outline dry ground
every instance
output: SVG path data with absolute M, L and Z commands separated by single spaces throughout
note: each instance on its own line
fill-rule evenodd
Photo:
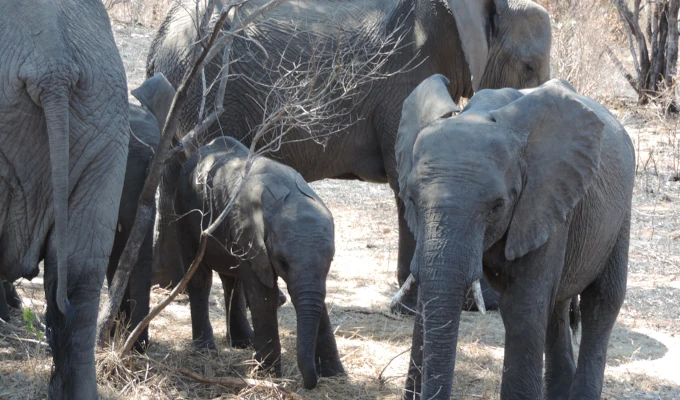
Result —
M 280 309 L 280 330 L 283 353 L 284 387 L 310 399 L 399 399 L 404 381 L 412 326 L 411 319 L 392 316 L 386 313 L 389 300 L 397 288 L 395 269 L 397 252 L 396 211 L 392 194 L 386 185 L 328 180 L 311 184 L 334 214 L 336 226 L 336 254 L 329 278 L 327 302 L 347 377 L 321 380 L 318 389 L 304 391 L 295 360 L 295 314 L 290 302 Z M 638 149 L 638 173 L 634 198 L 628 293 L 610 341 L 603 399 L 680 399 L 680 199 L 680 182 L 672 177 L 678 175 L 680 150 L 676 126 L 667 126 L 635 111 L 625 102 L 613 110 L 626 126 Z M 227 347 L 224 339 L 225 329 L 221 287 L 217 278 L 212 295 L 211 314 L 220 348 L 218 354 L 206 355 L 192 352 L 188 299 L 181 296 L 151 324 L 152 343 L 147 356 L 117 359 L 114 353 L 102 351 L 98 354 L 98 375 L 103 399 L 283 398 L 281 392 L 259 388 L 239 392 L 223 386 L 201 384 L 178 373 L 178 368 L 186 368 L 208 377 L 252 376 L 252 350 L 234 350 Z M 499 312 L 491 312 L 484 316 L 465 312 L 462 317 L 453 399 L 498 399 L 502 367 L 504 332 Z M 0 323 L 0 399 L 24 399 L 45 398 L 51 360 L 36 334 L 30 332 L 18 311 L 9 325 Z M 146 50 L 154 33 L 152 29 L 113 24 L 132 89 L 143 81 Z M 43 311 L 42 280 L 19 282 L 25 306 L 41 318 Z M 168 292 L 155 288 L 152 302 L 157 302 Z

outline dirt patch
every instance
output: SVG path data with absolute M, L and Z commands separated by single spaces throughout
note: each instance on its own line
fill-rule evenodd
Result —
M 311 184 L 334 214 L 336 229 L 336 254 L 329 278 L 327 303 L 343 363 L 348 374 L 340 379 L 321 379 L 318 389 L 304 390 L 295 359 L 296 315 L 290 302 L 280 309 L 279 319 L 283 356 L 283 386 L 310 399 L 400 399 L 408 364 L 412 319 L 392 316 L 386 313 L 389 300 L 396 290 L 397 226 L 393 195 L 387 186 L 357 182 L 328 180 Z M 680 399 L 680 224 L 680 182 L 676 181 L 678 155 L 671 131 L 632 111 L 624 106 L 614 112 L 627 127 L 638 151 L 638 173 L 633 205 L 628 294 L 610 340 L 603 399 Z M 271 378 L 253 373 L 252 349 L 237 350 L 227 347 L 225 339 L 225 313 L 219 279 L 215 279 L 211 297 L 211 316 L 219 349 L 214 355 L 192 352 L 188 297 L 182 296 L 165 310 L 151 325 L 151 346 L 146 357 L 137 356 L 119 360 L 113 352 L 100 351 L 97 357 L 100 392 L 103 399 L 280 398 L 281 393 L 263 388 L 238 391 L 222 386 L 201 384 L 178 373 L 178 369 L 185 368 L 209 377 L 234 376 Z M 505 330 L 498 312 L 491 312 L 484 316 L 465 312 L 462 318 L 453 399 L 499 399 Z M 30 331 L 20 312 L 15 312 L 10 324 L 0 324 L 0 399 L 26 399 L 45 398 L 51 359 L 36 330 Z M 155 30 L 143 27 L 114 23 L 115 34 L 128 74 L 130 90 L 143 82 L 146 53 Z M 19 285 L 24 304 L 40 320 L 44 311 L 42 282 L 39 276 L 33 282 L 21 281 Z M 151 304 L 157 303 L 168 292 L 155 288 Z M 578 338 L 573 342 L 578 350 Z

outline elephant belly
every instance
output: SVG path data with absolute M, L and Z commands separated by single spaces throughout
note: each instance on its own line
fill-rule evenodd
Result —
M 206 248 L 206 251 L 203 260 L 203 264 L 210 268 L 212 270 L 220 274 L 235 276 L 238 274 L 238 269 L 243 262 L 237 257 L 233 255 L 224 247 L 215 241 L 211 241 Z M 239 249 L 232 249 L 232 253 L 239 254 Z

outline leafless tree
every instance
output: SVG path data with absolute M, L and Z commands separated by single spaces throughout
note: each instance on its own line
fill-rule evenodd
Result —
M 127 353 L 138 336 L 153 318 L 183 290 L 201 261 L 208 238 L 225 219 L 247 177 L 253 162 L 262 155 L 277 151 L 294 129 L 297 133 L 292 140 L 313 140 L 322 145 L 330 135 L 342 134 L 355 120 L 345 118 L 352 108 L 351 104 L 360 100 L 370 89 L 372 83 L 413 67 L 414 59 L 407 61 L 400 67 L 388 71 L 384 68 L 390 56 L 406 45 L 399 26 L 393 34 L 371 42 L 352 40 L 351 34 L 332 22 L 334 35 L 314 41 L 313 36 L 298 26 L 289 37 L 291 41 L 302 36 L 312 41 L 308 47 L 309 52 L 291 58 L 286 56 L 285 49 L 278 63 L 267 66 L 268 79 L 251 83 L 265 94 L 261 107 L 262 122 L 252 130 L 252 141 L 243 177 L 226 208 L 201 233 L 198 253 L 184 277 L 165 300 L 156 306 L 133 331 L 120 352 Z M 197 32 L 211 32 L 196 43 L 195 61 L 184 77 L 178 89 L 146 182 L 140 198 L 136 221 L 109 291 L 109 299 L 99 319 L 98 344 L 105 343 L 141 245 L 142 238 L 152 219 L 151 208 L 164 166 L 170 160 L 186 160 L 197 147 L 204 143 L 206 130 L 217 120 L 224 110 L 223 101 L 230 69 L 231 44 L 234 38 L 245 35 L 245 28 L 266 12 L 288 0 L 273 0 L 246 15 L 241 15 L 241 8 L 247 1 L 229 0 L 217 17 L 212 19 L 215 4 L 209 4 L 204 15 L 196 15 Z M 204 100 L 200 104 L 199 122 L 192 130 L 183 135 L 178 132 L 179 112 L 186 99 L 191 80 L 200 74 Z M 220 70 L 213 82 L 205 82 L 205 67 L 220 55 Z M 210 106 L 205 102 L 211 90 L 216 90 L 214 104 Z M 228 30 L 222 29 L 230 13 L 232 21 Z M 260 49 L 265 49 L 259 44 L 253 44 Z
M 644 3 L 640 0 L 633 0 L 632 11 L 625 0 L 612 0 L 618 11 L 624 24 L 635 69 L 635 76 L 627 72 L 611 49 L 606 49 L 617 67 L 624 75 L 629 83 L 638 94 L 638 102 L 643 104 L 658 97 L 663 91 L 674 87 L 677 69 L 678 47 L 678 16 L 680 0 L 648 0 Z M 673 103 L 669 107 L 677 112 L 677 106 Z

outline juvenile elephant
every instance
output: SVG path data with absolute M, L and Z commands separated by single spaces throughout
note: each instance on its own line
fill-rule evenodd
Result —
M 0 150 L 0 275 L 10 281 L 37 276 L 39 262 L 44 259 L 47 337 L 52 351 L 54 366 L 49 387 L 49 398 L 92 399 L 97 397 L 97 389 L 94 354 L 95 332 L 101 288 L 113 241 L 126 163 L 129 134 L 127 88 L 124 68 L 114 41 L 107 13 L 100 0 L 17 0 L 0 2 Z
M 297 65 L 305 65 L 313 59 L 321 66 L 340 54 L 346 57 L 356 56 L 346 64 L 361 65 L 373 63 L 381 45 L 397 37 L 404 38 L 398 50 L 385 55 L 384 65 L 370 77 L 356 91 L 356 101 L 344 102 L 337 121 L 324 121 L 314 134 L 326 138 L 323 145 L 309 139 L 309 133 L 297 128 L 290 132 L 278 152 L 272 154 L 277 160 L 295 169 L 309 182 L 326 178 L 351 179 L 390 184 L 397 201 L 399 229 L 398 279 L 400 284 L 407 278 L 415 244 L 413 237 L 403 218 L 403 203 L 396 195 L 399 189 L 394 147 L 403 101 L 418 83 L 435 73 L 444 74 L 451 82 L 449 92 L 455 101 L 480 89 L 509 87 L 522 88 L 535 87 L 548 80 L 551 38 L 549 16 L 543 8 L 529 0 L 297 0 L 288 2 L 265 13 L 260 21 L 247 28 L 245 33 L 235 38 L 231 49 L 232 59 L 222 115 L 210 130 L 213 135 L 223 135 L 221 127 L 228 127 L 229 133 L 248 146 L 252 138 L 252 129 L 262 123 L 262 110 L 267 108 L 267 98 L 286 97 L 285 93 L 269 95 L 270 86 Z M 174 3 L 153 42 L 147 60 L 147 77 L 162 71 L 176 87 L 183 77 L 200 36 L 196 29 L 196 0 L 179 0 Z M 187 105 L 181 115 L 182 132 L 186 132 L 196 124 L 203 94 L 202 86 L 198 82 L 191 87 Z M 206 81 L 211 82 L 221 70 L 220 64 L 214 63 L 205 69 Z M 163 187 L 159 204 L 160 223 L 173 212 L 165 205 Z M 252 0 L 242 7 L 244 15 L 262 6 L 267 0 Z M 402 300 L 409 309 L 415 307 L 415 290 Z M 209 91 L 206 104 L 214 104 L 215 89 Z M 338 126 L 347 126 L 340 135 L 329 133 Z M 177 179 L 170 176 L 165 182 Z M 407 65 L 406 70 L 395 73 Z
M 161 254 L 166 262 L 173 260 L 188 268 L 197 253 L 200 232 L 214 222 L 232 199 L 235 203 L 209 240 L 201 265 L 188 284 L 192 321 L 192 335 L 196 346 L 215 347 L 213 333 L 209 319 L 208 304 L 213 270 L 221 274 L 225 290 L 226 309 L 238 310 L 243 317 L 244 301 L 236 294 L 231 308 L 229 295 L 238 282 L 242 284 L 251 311 L 257 360 L 275 368 L 275 372 L 280 375 L 280 348 L 277 317 L 279 298 L 277 275 L 286 282 L 297 316 L 297 361 L 306 388 L 316 387 L 318 373 L 323 377 L 344 374 L 325 303 L 326 280 L 334 253 L 334 226 L 332 216 L 321 200 L 296 171 L 266 158 L 256 158 L 239 194 L 234 194 L 246 169 L 248 149 L 232 137 L 219 137 L 197 151 L 182 167 L 172 200 L 176 215 L 175 222 L 160 228 L 154 250 L 154 263 Z M 239 319 L 245 325 L 240 332 L 231 331 L 232 339 L 247 339 L 249 328 L 244 317 Z
M 165 122 L 175 91 L 163 75 L 159 73 L 145 81 L 139 88 L 132 90 L 132 94 L 139 100 L 142 106 L 129 104 L 131 136 L 128 147 L 128 154 L 123 191 L 121 196 L 116 233 L 107 271 L 107 279 L 110 286 L 121 256 L 129 237 L 136 214 L 138 201 L 147 176 L 149 163 L 153 154 L 152 150 L 158 146 L 161 131 Z M 147 233 L 141 246 L 138 258 L 131 275 L 120 309 L 121 321 L 124 326 L 134 328 L 149 312 L 150 293 L 152 270 L 153 227 Z M 140 335 L 135 344 L 135 350 L 143 352 L 148 342 L 148 327 Z
M 631 207 L 635 161 L 633 146 L 624 128 L 601 104 L 577 94 L 566 81 L 553 80 L 534 90 L 481 90 L 458 116 L 451 116 L 457 109 L 447 90 L 447 78 L 437 74 L 421 83 L 405 101 L 396 146 L 399 166 L 400 196 L 406 204 L 406 218 L 418 241 L 411 271 L 420 288 L 407 386 L 407 398 L 448 399 L 451 394 L 461 305 L 466 290 L 483 275 L 500 294 L 500 309 L 506 332 L 501 399 L 543 399 L 543 356 L 545 351 L 545 387 L 548 399 L 600 399 L 608 340 L 625 295 Z M 581 294 L 582 336 L 577 366 L 574 362 L 569 327 L 569 307 L 573 297 Z

